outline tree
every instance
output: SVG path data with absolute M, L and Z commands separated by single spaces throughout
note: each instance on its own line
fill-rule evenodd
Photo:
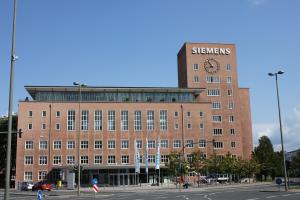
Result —
M 300 175 L 300 149 L 299 149 L 295 156 L 292 157 L 291 166 L 290 165 L 291 169 L 291 175 L 295 177 L 299 177 Z

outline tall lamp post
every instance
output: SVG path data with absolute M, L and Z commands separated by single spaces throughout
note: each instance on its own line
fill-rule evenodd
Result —
M 281 140 L 282 154 L 284 170 L 285 182 L 285 191 L 288 191 L 287 178 L 287 172 L 286 167 L 285 156 L 283 140 L 282 125 L 281 118 L 280 103 L 278 87 L 278 75 L 280 75 L 284 73 L 284 71 L 279 70 L 278 72 L 272 73 L 268 73 L 269 76 L 275 76 L 276 84 L 277 100 L 279 116 L 280 132 Z
M 79 97 L 78 101 L 79 107 L 79 117 L 78 121 L 79 121 L 77 142 L 77 158 L 78 156 L 77 166 L 78 170 L 77 171 L 78 178 L 77 195 L 80 196 L 80 178 L 81 174 L 80 163 L 81 162 L 80 157 L 80 141 L 81 127 L 80 123 L 81 119 L 81 112 L 80 105 L 82 100 L 82 96 L 81 91 L 82 87 L 86 87 L 86 85 L 78 82 L 73 82 L 73 85 L 78 87 L 79 89 Z

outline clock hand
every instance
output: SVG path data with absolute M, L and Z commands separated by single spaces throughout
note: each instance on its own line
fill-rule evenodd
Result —
M 213 68 L 214 67 L 210 61 L 211 60 L 207 60 L 208 64 L 209 62 L 210 68 Z

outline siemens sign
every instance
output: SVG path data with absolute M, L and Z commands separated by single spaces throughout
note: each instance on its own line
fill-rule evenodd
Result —
M 207 54 L 224 55 L 229 55 L 230 53 L 230 48 L 215 48 L 199 47 L 193 47 L 192 50 L 192 54 Z

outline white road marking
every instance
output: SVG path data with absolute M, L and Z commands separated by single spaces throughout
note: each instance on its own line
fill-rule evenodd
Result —
M 269 198 L 267 199 L 278 197 L 276 196 L 269 196 L 265 198 Z
M 234 191 L 225 191 L 228 193 L 232 193 L 236 191 Z
M 293 194 L 284 194 L 286 195 L 281 195 L 284 197 L 291 196 Z
M 255 198 L 253 199 L 246 199 L 249 200 L 258 200 L 260 198 Z
M 204 198 L 209 200 L 213 200 L 209 198 L 208 195 L 205 195 Z

